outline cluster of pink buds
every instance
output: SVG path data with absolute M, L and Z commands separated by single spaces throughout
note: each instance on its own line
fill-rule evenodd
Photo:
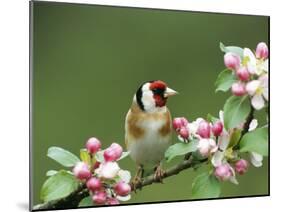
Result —
M 96 138 L 90 138 L 86 144 L 86 148 L 89 160 L 77 163 L 73 169 L 73 173 L 76 178 L 81 181 L 85 183 L 94 204 L 101 205 L 105 204 L 108 205 L 114 205 L 119 204 L 119 200 L 122 201 L 126 201 L 130 199 L 130 195 L 131 189 L 129 182 L 131 177 L 130 172 L 120 169 L 117 160 L 122 156 L 123 150 L 121 146 L 117 143 L 113 143 L 107 148 L 103 151 L 101 148 L 101 142 Z M 103 157 L 98 159 L 97 155 Z
M 178 117 L 173 120 L 173 126 L 178 135 L 180 140 L 186 142 L 190 139 L 191 139 L 195 138 L 199 140 L 198 143 L 198 150 L 201 155 L 205 157 L 206 157 L 210 154 L 215 152 L 218 148 L 215 139 L 221 135 L 223 131 L 223 125 L 222 121 L 219 120 L 214 123 L 211 123 L 201 118 L 199 118 L 195 121 L 191 123 L 188 122 L 186 118 L 182 117 Z
M 243 159 L 239 159 L 241 160 L 236 161 L 234 165 L 234 169 L 229 163 L 225 163 L 218 165 L 220 166 L 215 167 L 214 171 L 214 175 L 221 181 L 234 180 L 235 178 L 235 172 L 241 175 L 242 175 L 247 172 L 248 168 L 249 165 L 247 161 Z
M 264 106 L 266 101 L 268 101 L 268 57 L 269 53 L 267 45 L 262 42 L 257 45 L 255 53 L 254 53 L 248 48 L 244 48 L 243 53 L 243 57 L 231 52 L 227 52 L 224 56 L 224 61 L 225 65 L 228 69 L 232 70 L 237 79 L 237 81 L 232 84 L 231 89 L 233 95 L 238 96 L 250 95 L 251 99 L 252 106 L 257 110 L 261 110 Z

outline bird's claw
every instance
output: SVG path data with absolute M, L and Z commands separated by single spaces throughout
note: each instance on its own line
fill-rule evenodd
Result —
M 138 176 L 135 176 L 131 182 L 130 183 L 131 188 L 136 194 L 138 188 L 139 189 L 141 190 L 142 186 L 142 178 Z
M 165 175 L 165 171 L 162 169 L 160 165 L 156 167 L 154 175 L 154 180 L 159 182 L 162 183 L 163 183 L 163 179 Z

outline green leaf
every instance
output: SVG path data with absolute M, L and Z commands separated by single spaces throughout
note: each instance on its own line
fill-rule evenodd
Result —
M 47 170 L 46 176 L 48 176 L 49 177 L 54 175 L 57 174 L 58 171 L 54 170 L 49 170 L 48 172 Z
M 195 178 L 195 179 L 192 185 L 192 197 L 193 199 L 200 198 L 215 198 L 219 197 L 220 193 L 220 184 L 216 177 L 212 175 L 209 175 L 209 173 L 204 173 L 199 175 Z
M 78 206 L 78 207 L 82 207 L 93 206 L 93 204 L 91 196 L 89 196 L 84 198 L 83 198 L 80 202 Z
M 73 175 L 69 174 L 67 171 L 62 170 L 60 171 L 54 175 L 48 178 L 43 185 L 40 194 L 40 198 L 45 202 L 63 198 L 67 196 L 75 190 L 76 190 L 79 184 L 78 182 Z
M 121 156 L 117 161 L 121 160 L 127 157 L 130 153 L 129 151 L 125 152 L 122 152 L 122 155 Z
M 228 70 L 230 69 L 225 69 L 219 74 L 215 83 L 216 90 L 214 91 L 216 92 L 221 91 L 225 92 L 229 90 L 233 83 L 237 80 L 233 72 L 234 71 Z
M 171 146 L 166 150 L 165 155 L 165 159 L 166 157 L 167 162 L 171 161 L 174 157 L 187 154 L 188 153 L 193 152 L 197 150 L 198 141 L 197 140 L 193 140 L 188 143 L 177 143 Z
M 56 161 L 62 165 L 66 167 L 70 167 L 75 166 L 76 163 L 80 161 L 79 158 L 70 152 L 62 148 L 58 147 L 50 147 L 48 150 L 47 156 L 51 158 Z
M 242 58 L 243 56 L 243 52 L 244 52 L 243 48 L 235 46 L 225 46 L 221 41 L 220 46 L 221 51 L 227 53 L 227 52 L 231 52 L 236 54 Z
M 224 105 L 224 120 L 225 128 L 228 129 L 235 128 L 245 120 L 250 112 L 251 108 L 249 100 L 247 96 L 240 97 L 236 96 L 231 96 L 226 102 Z
M 233 147 L 237 145 L 240 139 L 241 134 L 242 130 L 240 129 L 234 129 L 231 135 L 230 140 L 228 147 L 231 148 L 229 147 Z
M 268 127 L 262 127 L 264 128 L 259 128 L 253 131 L 251 131 L 245 134 L 242 138 L 240 142 L 240 151 L 243 152 L 255 152 L 260 154 L 264 156 L 267 156 L 268 154 Z
M 218 121 L 219 121 L 219 119 L 215 117 L 209 113 L 208 115 L 207 113 L 207 118 L 206 118 L 208 122 L 215 123 Z
M 80 156 L 81 160 L 89 165 L 91 164 L 91 158 L 87 150 L 88 149 L 80 149 Z

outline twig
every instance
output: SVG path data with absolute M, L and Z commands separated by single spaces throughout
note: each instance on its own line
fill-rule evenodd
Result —
M 85 185 L 81 185 L 78 189 L 66 197 L 62 199 L 52 201 L 37 205 L 33 207 L 33 210 L 38 210 L 57 209 L 65 209 L 76 208 L 81 200 L 89 195 L 89 193 L 86 188 L 85 190 Z M 165 171 L 163 178 L 163 179 L 177 174 L 186 169 L 190 168 L 199 163 L 202 163 L 208 160 L 206 159 L 202 160 L 198 161 L 199 160 L 192 160 L 194 159 L 190 156 L 188 160 L 184 160 L 178 164 L 172 167 Z M 144 178 L 140 184 L 136 185 L 133 191 L 140 189 L 145 186 L 150 185 L 154 183 L 159 183 L 159 179 L 155 178 L 153 174 Z

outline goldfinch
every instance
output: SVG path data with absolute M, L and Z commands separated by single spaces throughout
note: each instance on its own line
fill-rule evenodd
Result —
M 164 157 L 165 150 L 171 145 L 172 126 L 171 115 L 166 105 L 167 99 L 169 97 L 177 94 L 176 91 L 168 87 L 165 82 L 158 80 L 149 81 L 142 84 L 134 95 L 132 104 L 126 116 L 125 125 L 125 141 L 127 149 L 130 153 L 131 158 L 134 160 L 138 167 L 136 175 L 133 181 L 136 184 L 140 183 L 143 176 L 144 166 L 146 167 L 155 168 L 154 178 L 160 180 L 160 182 L 164 173 L 161 167 L 161 162 Z

